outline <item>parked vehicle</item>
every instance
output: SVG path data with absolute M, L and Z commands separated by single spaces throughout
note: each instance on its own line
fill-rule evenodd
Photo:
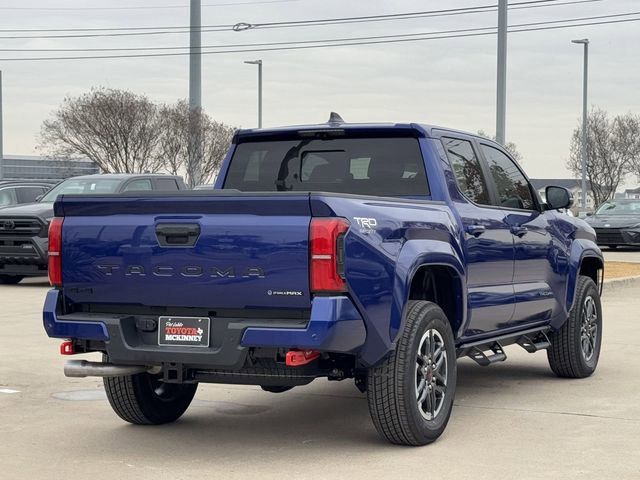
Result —
M 640 246 L 640 200 L 636 199 L 611 200 L 601 205 L 594 213 L 586 219 L 587 223 L 595 229 L 598 245 L 606 246 L 614 249 L 620 246 Z
M 349 378 L 366 394 L 373 423 L 380 434 L 393 443 L 419 446 L 433 441 L 446 429 L 456 393 L 456 358 L 467 356 L 483 366 L 506 360 L 505 346 L 516 343 L 529 352 L 546 350 L 551 368 L 559 377 L 578 378 L 592 375 L 598 362 L 602 330 L 600 296 L 603 259 L 591 227 L 556 210 L 571 207 L 571 195 L 565 188 L 549 186 L 543 205 L 521 169 L 501 146 L 483 137 L 419 124 L 346 124 L 334 115 L 328 124 L 237 132 L 217 180 L 216 190 L 155 196 L 138 194 L 58 197 L 50 230 L 50 290 L 44 306 L 44 327 L 50 337 L 65 339 L 60 350 L 65 354 L 103 352 L 103 362 L 67 361 L 64 374 L 71 377 L 102 376 L 111 407 L 125 421 L 136 424 L 159 424 L 175 421 L 186 411 L 200 382 L 252 384 L 278 394 L 322 376 L 334 381 Z
M 54 183 L 34 181 L 0 181 L 0 209 L 11 206 L 21 204 L 32 203 L 42 196 L 53 187 Z
M 0 284 L 18 284 L 24 277 L 46 275 L 48 258 L 47 253 L 48 240 L 47 235 L 48 225 L 53 216 L 54 202 L 59 195 L 73 194 L 94 195 L 105 193 L 118 193 L 136 191 L 157 191 L 168 192 L 187 189 L 180 177 L 164 175 L 142 174 L 105 174 L 74 177 L 63 181 L 47 192 L 36 202 L 0 209 Z

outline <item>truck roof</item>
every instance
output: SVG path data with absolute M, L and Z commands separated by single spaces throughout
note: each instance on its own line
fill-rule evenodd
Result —
M 115 173 L 108 173 L 106 174 L 96 174 L 71 177 L 70 178 L 76 179 L 93 179 L 91 178 L 110 179 L 123 180 L 138 177 L 151 177 L 174 178 L 179 178 L 179 176 L 157 173 L 143 173 L 137 174 Z
M 495 143 L 491 139 L 472 133 L 446 127 L 417 123 L 349 123 L 342 121 L 335 121 L 332 113 L 331 121 L 321 124 L 296 125 L 257 129 L 242 129 L 237 131 L 234 138 L 235 144 L 243 141 L 281 137 L 298 136 L 308 134 L 325 132 L 329 134 L 333 131 L 345 131 L 364 134 L 369 133 L 374 134 L 383 132 L 394 135 L 407 135 L 430 138 L 434 130 L 445 131 L 483 139 Z

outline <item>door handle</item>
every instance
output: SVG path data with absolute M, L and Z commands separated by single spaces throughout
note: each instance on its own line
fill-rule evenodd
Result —
M 486 230 L 485 226 L 481 225 L 474 224 L 472 225 L 468 225 L 466 229 L 469 234 L 477 238 L 478 237 L 483 234 Z
M 511 233 L 519 237 L 522 237 L 528 233 L 528 228 L 525 226 L 515 226 L 511 227 Z
M 187 246 L 194 246 L 200 234 L 200 226 L 197 224 L 158 224 L 155 230 L 159 245 L 165 247 L 178 246 L 182 247 Z

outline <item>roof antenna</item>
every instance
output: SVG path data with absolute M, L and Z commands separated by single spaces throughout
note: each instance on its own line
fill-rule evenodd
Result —
M 344 121 L 341 116 L 338 113 L 334 112 L 330 112 L 330 117 L 327 123 L 330 124 L 340 124 L 344 123 Z

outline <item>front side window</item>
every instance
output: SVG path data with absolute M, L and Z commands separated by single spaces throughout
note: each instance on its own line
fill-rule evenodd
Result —
M 460 190 L 468 199 L 478 204 L 489 205 L 491 202 L 480 162 L 474 152 L 471 142 L 459 139 L 443 137 L 442 142 L 454 171 Z
M 125 192 L 132 191 L 148 191 L 152 190 L 151 181 L 148 179 L 138 179 L 132 181 L 127 184 L 123 191 Z
M 46 188 L 42 187 L 35 187 L 21 187 L 17 189 L 18 203 L 32 203 L 36 201 L 38 197 L 47 192 Z
M 493 147 L 484 144 L 480 146 L 486 158 L 491 176 L 495 184 L 498 196 L 498 206 L 509 208 L 532 210 L 536 208 L 528 181 L 514 162 L 509 157 L 499 150 Z

